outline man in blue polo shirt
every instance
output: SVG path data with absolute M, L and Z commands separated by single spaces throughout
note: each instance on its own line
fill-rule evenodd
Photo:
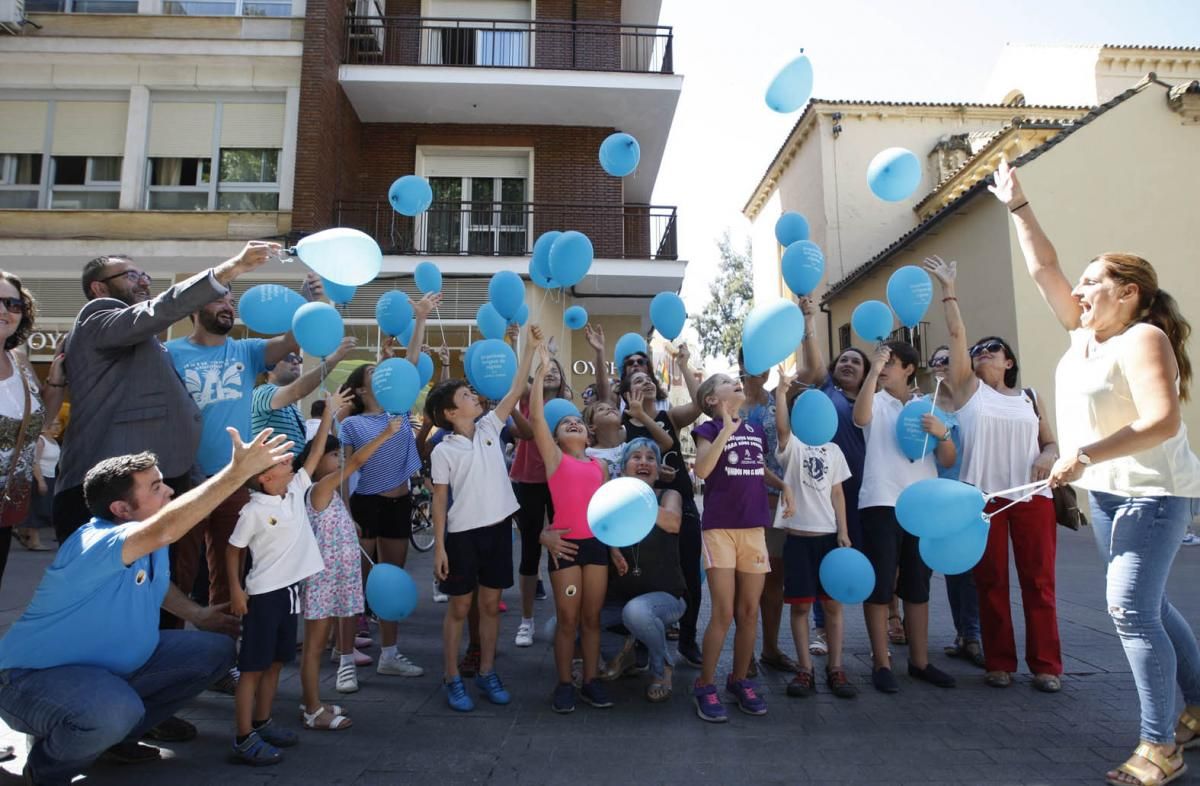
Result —
M 93 518 L 64 542 L 26 610 L 0 641 L 0 716 L 11 728 L 34 737 L 25 770 L 26 780 L 38 784 L 67 784 L 110 747 L 134 743 L 143 733 L 164 720 L 230 668 L 234 661 L 234 643 L 228 636 L 200 630 L 158 630 L 159 607 L 187 617 L 187 598 L 171 584 L 167 549 L 249 479 L 290 458 L 291 442 L 266 430 L 247 444 L 231 428 L 232 461 L 206 482 L 174 501 L 152 453 L 129 455 L 104 460 L 87 472 L 82 489 Z

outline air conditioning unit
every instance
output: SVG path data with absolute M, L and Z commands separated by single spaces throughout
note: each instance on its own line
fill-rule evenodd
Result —
M 25 0 L 0 0 L 0 28 L 11 34 L 19 34 L 23 31 L 25 20 Z

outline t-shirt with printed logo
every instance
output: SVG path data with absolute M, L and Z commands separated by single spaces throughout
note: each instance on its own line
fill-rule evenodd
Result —
M 765 527 L 772 525 L 764 475 L 765 442 L 762 428 L 743 420 L 735 432 L 729 437 L 713 470 L 705 480 L 702 529 L 727 529 Z M 693 429 L 693 437 L 714 442 L 721 430 L 721 423 L 711 420 Z
M 808 445 L 793 437 L 776 453 L 784 469 L 783 481 L 792 491 L 795 502 L 795 513 L 790 517 L 783 517 L 783 504 L 778 507 L 774 527 L 801 532 L 826 534 L 837 532 L 837 522 L 832 500 L 833 485 L 842 483 L 851 477 L 851 472 L 841 449 L 833 442 L 818 446 Z

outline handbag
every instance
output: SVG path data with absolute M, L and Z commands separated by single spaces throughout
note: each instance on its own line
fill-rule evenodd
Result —
M 1059 525 L 1075 531 L 1084 526 L 1088 526 L 1088 520 L 1079 507 L 1076 491 L 1071 485 L 1052 488 L 1053 502 L 1056 520 Z M 1030 388 L 1025 388 L 1023 391 L 1032 404 L 1035 415 L 1040 419 L 1040 414 L 1035 392 Z
M 20 376 L 24 394 L 24 413 L 15 443 L 10 462 L 5 474 L 6 481 L 3 493 L 0 497 L 0 528 L 9 528 L 22 524 L 28 516 L 31 503 L 31 484 L 29 479 L 18 479 L 12 476 L 26 443 L 26 433 L 32 412 L 29 384 L 23 371 L 10 357 L 14 372 Z

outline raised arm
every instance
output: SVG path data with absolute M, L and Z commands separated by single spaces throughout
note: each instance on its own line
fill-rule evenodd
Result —
M 1002 160 L 994 176 L 994 184 L 987 187 L 1008 210 L 1013 219 L 1020 247 L 1025 258 L 1028 271 L 1039 289 L 1044 299 L 1065 329 L 1074 330 L 1080 326 L 1081 307 L 1071 294 L 1073 288 L 1062 270 L 1055 249 L 1038 221 L 1017 177 L 1016 171 L 1010 167 L 1006 160 Z
M 357 344 L 357 339 L 352 336 L 346 336 L 342 341 L 337 350 L 325 359 L 324 366 L 318 365 L 303 374 L 290 384 L 285 386 L 277 387 L 270 401 L 270 409 L 275 410 L 282 409 L 302 399 L 318 388 L 324 375 L 341 361 Z
M 809 296 L 799 297 L 799 305 L 804 316 L 805 326 L 804 338 L 801 344 L 803 362 L 797 372 L 798 381 L 813 386 L 819 386 L 824 383 L 828 374 L 826 367 L 826 361 L 822 353 L 820 343 L 817 339 L 816 316 L 819 312 L 819 307 L 815 300 Z
M 442 294 L 438 292 L 425 294 L 414 306 L 414 328 L 406 352 L 406 358 L 415 365 L 421 347 L 424 343 L 426 323 L 430 313 L 437 308 L 442 299 Z
M 690 349 L 686 343 L 681 343 L 675 353 L 675 362 L 684 380 L 685 385 L 691 399 L 689 403 L 672 407 L 668 411 L 668 415 L 677 433 L 697 420 L 702 413 L 697 397 L 699 385 L 690 366 Z
M 644 427 L 663 453 L 670 451 L 674 446 L 674 442 L 671 436 L 653 417 L 646 413 L 643 403 L 645 393 L 642 389 L 631 387 L 629 393 L 629 404 L 627 412 L 632 420 Z
M 869 371 L 864 380 L 854 404 L 853 413 L 854 424 L 860 428 L 865 428 L 870 424 L 873 414 L 873 405 L 879 374 L 890 358 L 891 352 L 887 346 L 880 346 L 876 352 Z
M 585 338 L 588 344 L 594 350 L 594 364 L 597 400 L 611 403 L 619 407 L 618 395 L 611 389 L 611 383 L 607 369 L 607 357 L 605 334 L 602 326 L 598 324 L 594 326 L 589 322 L 584 326 Z
M 785 364 L 780 364 L 777 370 L 779 378 L 775 393 L 776 413 L 777 453 L 781 453 L 792 437 L 790 422 L 790 413 L 786 394 L 791 382 L 791 378 L 787 372 Z
M 950 359 L 947 376 L 954 394 L 955 407 L 963 406 L 976 392 L 979 382 L 973 371 L 973 365 L 969 353 L 965 327 L 956 295 L 957 261 L 946 262 L 937 256 L 924 259 L 925 269 L 939 281 L 943 295 L 942 299 L 945 318 L 949 335 L 949 347 Z
M 535 324 L 531 323 L 527 329 L 527 339 L 520 355 L 520 361 L 509 390 L 496 406 L 493 411 L 495 415 L 503 424 L 515 409 L 517 403 L 526 390 L 534 353 L 541 346 L 543 339 L 542 330 Z
M 529 406 L 530 413 L 529 420 L 533 430 L 533 438 L 545 465 L 547 479 L 553 474 L 561 461 L 562 454 L 554 439 L 545 416 L 544 381 L 550 366 L 550 353 L 543 343 L 538 348 L 540 366 L 532 384 Z
M 352 399 L 352 395 L 347 391 L 339 391 L 326 395 L 325 400 L 325 405 L 318 429 L 311 441 L 308 454 L 303 468 L 310 478 L 313 477 L 324 455 L 328 437 L 336 413 Z
M 722 427 L 713 441 L 709 441 L 697 435 L 693 432 L 697 453 L 695 461 L 694 472 L 698 478 L 705 479 L 713 472 L 716 467 L 726 443 L 738 427 L 738 422 L 727 410 L 726 406 L 722 402 L 718 407 L 717 415 L 721 417 Z

